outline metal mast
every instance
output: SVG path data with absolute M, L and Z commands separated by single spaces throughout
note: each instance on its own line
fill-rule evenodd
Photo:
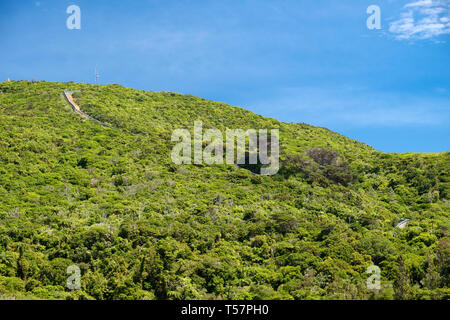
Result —
M 98 66 L 96 64 L 95 71 L 95 83 L 98 84 L 99 74 L 98 70 Z

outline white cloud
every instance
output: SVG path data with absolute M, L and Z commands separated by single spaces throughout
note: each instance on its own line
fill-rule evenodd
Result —
M 421 0 L 423 1 L 419 1 L 407 4 L 407 5 L 404 6 L 406 7 L 414 7 L 427 6 L 432 5 L 433 1 L 431 0 Z
M 412 2 L 405 5 L 399 19 L 391 23 L 390 26 L 389 31 L 394 34 L 395 38 L 399 40 L 411 40 L 432 39 L 438 36 L 446 34 L 450 34 L 450 0 L 419 0 L 421 1 Z

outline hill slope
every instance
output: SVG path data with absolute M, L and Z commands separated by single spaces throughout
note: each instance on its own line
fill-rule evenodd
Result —
M 149 299 L 364 299 L 368 298 L 449 299 L 450 153 L 434 154 L 387 154 L 323 128 L 268 119 L 245 110 L 187 95 L 138 91 L 115 85 L 100 86 L 80 84 L 18 81 L 0 84 L 0 296 L 24 298 Z M 275 176 L 261 176 L 232 165 L 174 165 L 169 154 L 175 143 L 170 140 L 173 130 L 180 128 L 192 129 L 194 120 L 202 120 L 204 128 L 280 129 L 282 167 Z M 95 122 L 83 119 L 73 112 L 63 96 L 63 90 L 82 90 L 72 95 L 85 113 L 115 128 L 106 128 Z M 380 266 L 382 289 L 376 293 L 366 288 L 366 268 L 371 265 Z M 81 268 L 81 289 L 73 291 L 66 289 L 67 269 L 72 264 Z M 403 230 L 395 227 L 405 217 L 411 220 Z

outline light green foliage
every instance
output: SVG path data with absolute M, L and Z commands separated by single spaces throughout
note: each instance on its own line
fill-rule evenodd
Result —
M 326 129 L 303 124 L 285 123 L 259 116 L 243 109 L 186 95 L 138 91 L 116 85 L 100 86 L 70 83 L 26 82 L 0 83 L 0 298 L 41 299 L 403 299 L 449 299 L 450 153 L 434 154 L 385 154 Z M 260 176 L 232 165 L 174 165 L 170 158 L 172 130 L 180 128 L 192 129 L 195 120 L 202 120 L 204 128 L 280 129 L 281 169 L 275 176 Z M 83 90 L 73 96 L 86 113 L 114 127 L 108 129 L 74 114 L 61 93 L 65 90 Z M 382 289 L 377 293 L 366 289 L 366 268 L 373 264 L 381 267 Z M 73 292 L 66 288 L 67 267 L 74 264 L 81 268 L 81 289 Z M 411 220 L 404 229 L 394 228 L 405 217 Z

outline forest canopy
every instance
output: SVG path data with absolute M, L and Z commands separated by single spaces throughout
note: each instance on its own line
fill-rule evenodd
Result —
M 0 83 L 0 298 L 33 299 L 450 299 L 450 218 L 450 152 L 433 154 L 402 154 L 384 153 L 326 129 L 299 123 L 286 123 L 254 114 L 244 109 L 178 93 L 138 91 L 117 85 L 102 86 L 73 83 L 13 81 Z M 281 168 L 275 176 L 255 175 L 250 168 L 227 165 L 175 165 L 170 159 L 172 131 L 179 128 L 191 129 L 195 120 L 202 120 L 204 128 L 279 129 Z M 105 127 L 96 122 L 83 119 L 73 112 L 63 95 L 63 90 L 82 90 L 72 95 L 85 113 L 113 127 Z M 367 267 L 377 265 L 381 271 L 381 289 L 374 291 L 366 287 Z M 81 273 L 81 288 L 73 291 L 67 287 L 67 267 L 77 265 Z M 396 228 L 403 219 L 410 219 L 404 228 Z

